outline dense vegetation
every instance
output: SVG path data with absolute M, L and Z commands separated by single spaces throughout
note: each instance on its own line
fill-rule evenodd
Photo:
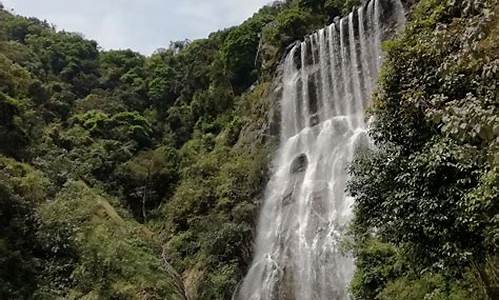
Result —
M 129 50 L 102 51 L 95 42 L 76 34 L 56 30 L 46 22 L 14 15 L 4 9 L 0 10 L 0 279 L 0 299 L 185 299 L 228 299 L 250 263 L 257 208 L 267 174 L 267 166 L 276 134 L 271 81 L 287 46 L 350 9 L 357 1 L 307 1 L 282 2 L 267 6 L 239 26 L 214 33 L 202 40 L 173 42 L 167 49 L 158 49 L 150 58 Z
M 228 299 L 250 264 L 256 215 L 268 174 L 268 163 L 275 145 L 277 105 L 273 77 L 289 44 L 349 11 L 361 2 L 354 0 L 294 0 L 267 5 L 239 26 L 213 33 L 207 39 L 175 42 L 147 57 L 130 50 L 101 51 L 96 43 L 72 32 L 57 31 L 46 22 L 0 10 L 0 299 Z M 355 219 L 351 243 L 359 266 L 351 289 L 359 299 L 478 299 L 492 297 L 497 286 L 498 225 L 498 55 L 498 6 L 494 1 L 454 1 L 422 0 L 415 5 L 408 28 L 397 40 L 386 44 L 387 60 L 372 113 L 376 118 L 372 134 L 378 148 L 360 155 L 352 169 L 351 191 L 356 199 Z
M 405 31 L 396 40 L 385 43 L 386 61 L 371 113 L 374 119 L 371 135 L 377 148 L 359 155 L 351 170 L 350 190 L 356 200 L 354 225 L 352 229 L 353 245 L 358 268 L 351 286 L 356 299 L 498 299 L 498 34 L 498 1 L 454 1 L 422 0 L 414 7 Z

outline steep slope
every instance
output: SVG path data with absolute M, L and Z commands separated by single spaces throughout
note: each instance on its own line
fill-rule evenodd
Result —
M 2 298 L 63 297 L 120 297 L 134 299 L 164 298 L 183 293 L 182 280 L 191 299 L 227 299 L 245 271 L 251 256 L 255 213 L 266 177 L 268 160 L 276 127 L 269 121 L 276 114 L 271 111 L 275 99 L 270 81 L 287 45 L 319 27 L 349 6 L 343 3 L 291 1 L 265 7 L 240 26 L 212 34 L 205 40 L 173 42 L 168 49 L 160 49 L 149 58 L 129 50 L 100 51 L 96 43 L 74 33 L 58 32 L 46 22 L 14 15 L 4 10 L 0 10 L 0 152 L 11 159 L 8 164 L 21 164 L 34 170 L 32 177 L 46 182 L 43 194 L 37 202 L 30 201 L 31 194 L 18 194 L 16 185 L 10 180 L 5 181 L 5 205 L 1 212 L 7 225 L 2 233 L 2 250 L 6 258 L 2 263 Z M 24 271 L 13 277 L 7 269 L 15 263 Z M 170 272 L 165 260 L 172 264 L 177 272 Z M 328 15 L 321 10 L 329 6 Z
M 262 205 L 264 187 L 269 178 L 269 161 L 277 147 L 280 128 L 280 95 L 275 82 L 289 45 L 349 12 L 361 2 L 354 0 L 289 0 L 268 5 L 240 25 L 217 32 L 202 40 L 175 42 L 147 57 L 130 50 L 100 51 L 96 42 L 74 33 L 56 31 L 49 23 L 0 10 L 0 296 L 6 299 L 116 299 L 229 299 L 251 264 L 258 208 Z M 420 299 L 426 296 L 440 299 L 493 298 L 499 275 L 493 269 L 498 254 L 497 207 L 497 135 L 498 18 L 494 1 L 421 1 L 403 1 L 410 10 L 410 26 L 397 41 L 386 44 L 387 60 L 373 109 L 375 123 L 372 135 L 379 150 L 362 155 L 353 168 L 350 189 L 356 201 L 352 246 L 358 268 L 352 285 L 353 296 L 363 299 Z
M 498 7 L 496 1 L 444 1 L 424 0 L 417 3 L 410 16 L 411 20 L 400 38 L 386 44 L 386 61 L 371 113 L 374 120 L 371 134 L 377 148 L 361 155 L 351 170 L 352 178 L 349 189 L 355 198 L 355 220 L 352 228 L 354 248 L 358 267 L 352 286 L 355 297 L 361 299 L 498 299 Z

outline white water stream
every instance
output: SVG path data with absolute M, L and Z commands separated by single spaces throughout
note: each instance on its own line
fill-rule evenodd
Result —
M 368 142 L 364 113 L 368 101 L 375 85 L 382 59 L 381 42 L 405 23 L 403 8 L 399 0 L 371 0 L 345 17 L 305 38 L 303 42 L 296 44 L 288 54 L 283 65 L 280 145 L 273 164 L 273 175 L 268 184 L 258 226 L 254 260 L 238 291 L 238 300 L 270 300 L 274 299 L 323 300 L 349 299 L 347 288 L 354 271 L 354 263 L 352 257 L 342 252 L 339 247 L 344 231 L 350 220 L 352 200 L 345 192 L 347 176 L 346 169 L 357 148 L 366 146 Z

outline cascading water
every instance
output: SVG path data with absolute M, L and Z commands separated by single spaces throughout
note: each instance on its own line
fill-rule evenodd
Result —
M 381 63 L 381 41 L 390 36 L 405 23 L 403 8 L 399 0 L 371 0 L 345 17 L 309 36 L 301 43 L 297 43 L 288 54 L 283 65 L 280 146 L 273 165 L 274 173 L 267 187 L 258 227 L 254 260 L 237 293 L 239 300 L 269 300 L 273 299 L 322 300 L 350 299 L 346 290 L 354 270 L 353 258 L 338 249 L 343 232 L 350 219 L 352 199 L 345 194 L 346 168 L 357 148 L 365 146 L 368 142 L 364 117 L 364 110 L 375 83 Z

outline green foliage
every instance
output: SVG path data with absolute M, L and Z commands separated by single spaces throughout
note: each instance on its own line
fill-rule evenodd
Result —
M 356 298 L 395 299 L 400 297 L 411 299 L 496 299 L 498 295 L 498 271 L 490 272 L 488 261 L 498 258 L 498 186 L 498 18 L 495 14 L 499 4 L 489 1 L 482 2 L 464 1 L 459 3 L 425 0 L 418 3 L 404 32 L 396 40 L 385 43 L 386 59 L 371 114 L 375 117 L 371 134 L 378 148 L 359 155 L 352 168 L 349 189 L 355 199 L 355 217 L 353 225 L 353 236 L 358 268 L 352 286 Z M 392 274 L 380 273 L 373 277 L 374 270 L 393 269 L 393 262 L 379 258 L 380 253 L 369 253 L 371 239 L 392 245 L 404 267 Z
M 223 46 L 222 51 L 223 60 L 225 65 L 226 71 L 235 90 L 240 91 L 244 90 L 250 86 L 257 78 L 257 74 L 255 69 L 256 57 L 259 45 L 261 31 L 265 25 L 273 20 L 273 14 L 262 13 L 264 14 L 257 14 L 253 17 L 245 22 L 241 25 L 231 30 L 226 39 Z
M 0 54 L 0 65 L 2 68 L 0 72 L 0 80 L 2 80 L 2 86 L 0 91 L 9 95 L 13 97 L 18 97 L 27 96 L 28 94 L 29 85 L 31 84 L 31 76 L 27 70 L 5 56 Z
M 38 249 L 38 243 L 35 233 L 38 223 L 36 208 L 46 198 L 50 188 L 48 180 L 39 172 L 35 170 L 28 165 L 16 162 L 15 160 L 0 156 L 0 281 L 0 298 L 7 299 L 16 299 L 27 298 L 35 291 L 37 284 L 37 276 L 39 269 L 39 262 L 36 256 Z
M 370 238 L 357 245 L 354 252 L 357 258 L 357 268 L 364 272 L 356 272 L 351 282 L 351 287 L 353 295 L 356 299 L 376 299 L 378 294 L 389 280 L 397 277 L 404 269 L 404 264 L 398 256 L 395 248 L 389 244 L 383 243 L 372 238 Z
M 99 79 L 100 87 L 104 89 L 111 95 L 107 97 L 116 99 L 116 102 L 125 106 L 130 110 L 141 111 L 148 107 L 147 90 L 147 82 L 145 72 L 145 58 L 138 53 L 128 50 L 119 50 L 117 51 L 108 51 L 100 54 L 98 58 L 100 77 Z
M 174 78 L 174 72 L 173 68 L 165 64 L 152 67 L 154 76 L 149 82 L 148 91 L 148 96 L 154 104 L 160 111 L 164 111 L 169 106 L 173 104 L 177 97 L 175 93 Z M 152 60 L 155 58 L 153 56 Z
M 151 126 L 147 120 L 137 112 L 123 112 L 110 116 L 101 112 L 92 110 L 82 114 L 78 114 L 73 117 L 74 124 L 78 124 L 88 131 L 93 137 L 115 140 L 124 142 L 129 141 L 134 141 L 139 150 L 151 144 L 152 132 Z
M 230 298 L 236 285 L 243 275 L 251 259 L 253 229 L 257 204 L 265 183 L 269 149 L 269 145 L 254 140 L 246 141 L 233 136 L 239 134 L 244 124 L 253 126 L 257 116 L 264 117 L 258 114 L 249 118 L 255 110 L 254 106 L 260 103 L 255 98 L 262 96 L 260 92 L 262 87 L 258 87 L 251 93 L 243 96 L 242 102 L 250 104 L 251 108 L 241 114 L 249 123 L 238 119 L 225 123 L 224 128 L 217 137 L 210 133 L 195 132 L 192 139 L 179 150 L 181 160 L 180 169 L 181 179 L 173 197 L 164 209 L 168 227 L 163 232 L 169 255 L 175 267 L 187 277 L 189 295 L 198 299 L 223 299 Z
M 0 142 L 0 161 L 0 299 L 34 298 L 54 299 L 228 299 L 250 264 L 257 207 L 267 178 L 268 161 L 274 145 L 276 111 L 270 82 L 289 44 L 358 6 L 358 0 L 292 0 L 265 6 L 241 25 L 211 34 L 207 39 L 178 41 L 148 57 L 129 50 L 100 51 L 96 43 L 74 33 L 58 32 L 45 22 L 13 15 L 0 8 Z M 371 134 L 378 148 L 361 155 L 352 168 L 351 190 L 356 200 L 352 240 L 358 268 L 352 283 L 353 296 L 362 299 L 492 299 L 499 280 L 494 261 L 498 254 L 498 145 L 498 55 L 498 22 L 493 1 L 450 1 L 424 0 L 417 2 L 406 30 L 398 40 L 386 43 L 386 62 L 372 111 L 376 121 Z M 18 273 L 5 272 L 15 266 Z
M 71 91 L 78 96 L 88 93 L 95 85 L 97 81 L 97 61 L 98 53 L 96 41 L 87 41 L 77 34 L 61 32 L 56 34 L 50 31 L 46 31 L 42 34 L 38 35 L 30 35 L 26 38 L 25 42 L 39 58 L 42 63 L 44 73 L 48 76 L 58 75 L 61 80 L 71 85 Z
M 318 18 L 318 16 L 309 12 L 308 10 L 304 10 L 299 7 L 293 7 L 279 12 L 272 22 L 268 23 L 262 30 L 262 37 L 259 58 L 262 62 L 262 70 L 264 74 L 273 72 L 280 61 L 282 55 L 286 48 L 295 41 L 300 40 L 308 33 L 312 32 L 314 28 L 320 27 L 322 23 L 322 18 Z
M 400 278 L 388 284 L 378 298 L 382 300 L 398 299 L 401 298 L 412 300 L 426 299 L 433 300 L 448 300 L 471 299 L 487 299 L 485 295 L 474 286 L 468 286 L 463 283 L 458 283 L 454 282 L 448 278 L 443 277 L 442 275 L 426 273 L 418 279 Z
M 134 83 L 127 80 L 131 77 L 143 77 L 142 70 L 146 59 L 138 53 L 128 50 L 113 50 L 111 51 L 104 52 L 99 55 L 99 67 L 101 75 L 101 83 L 103 87 L 111 89 L 116 87 L 121 84 Z
M 16 41 L 21 42 L 25 42 L 25 39 L 30 35 L 38 35 L 50 27 L 47 23 L 39 20 L 35 18 L 15 17 L 4 13 L 2 13 L 2 21 L 5 21 L 4 31 L 7 39 Z
M 19 154 L 28 146 L 29 140 L 22 122 L 23 108 L 19 102 L 0 92 L 0 138 L 3 142 L 0 146 L 0 152 L 4 154 L 20 157 Z
M 178 180 L 178 158 L 177 152 L 173 147 L 163 146 L 154 150 L 145 151 L 140 153 L 118 167 L 115 171 L 115 176 L 124 188 L 124 193 L 127 197 L 127 202 L 138 219 L 142 219 L 145 223 L 147 219 L 148 210 L 156 209 L 160 205 L 162 200 L 171 196 Z
M 302 9 L 310 10 L 316 14 L 320 13 L 325 12 L 327 16 L 330 21 L 335 17 L 340 16 L 345 16 L 349 14 L 352 10 L 354 8 L 360 5 L 362 1 L 356 0 L 298 0 L 298 7 Z
M 330 17 L 331 18 L 338 16 L 344 16 L 349 14 L 353 9 L 353 8 L 357 7 L 362 4 L 362 2 L 358 0 L 349 0 L 345 1 L 341 0 L 326 0 L 324 4 L 324 8 Z
M 27 201 L 28 196 L 17 194 L 13 183 L 1 184 L 1 191 L 6 200 L 1 212 L 7 229 L 0 232 L 0 250 L 4 258 L 0 263 L 3 268 L 20 264 L 18 277 L 2 277 L 2 297 L 51 299 L 100 298 L 140 299 L 172 298 L 173 293 L 185 294 L 181 277 L 166 263 L 166 258 L 188 276 L 185 286 L 192 298 L 211 299 L 228 298 L 243 275 L 251 257 L 251 242 L 256 210 L 256 203 L 264 184 L 268 150 L 262 131 L 266 126 L 269 104 L 262 99 L 269 85 L 260 85 L 251 93 L 244 92 L 258 77 L 260 60 L 256 58 L 263 29 L 285 6 L 266 6 L 241 26 L 211 34 L 207 39 L 173 42 L 167 50 L 161 49 L 148 58 L 129 50 L 99 51 L 96 43 L 74 33 L 58 32 L 45 22 L 13 15 L 0 9 L 0 134 L 2 154 L 25 161 L 36 169 L 34 177 L 47 181 L 46 191 L 33 202 Z M 302 38 L 307 20 L 296 9 L 272 35 L 282 52 L 287 41 L 279 41 L 283 35 L 279 31 L 294 31 L 287 39 Z M 154 239 L 155 234 L 144 225 L 159 232 L 168 251 L 160 257 L 160 245 Z M 279 57 L 266 59 L 276 65 Z M 295 25 L 302 26 L 295 33 Z
M 179 299 L 172 280 L 158 254 L 158 249 L 149 230 L 133 222 L 124 220 L 112 205 L 117 204 L 81 182 L 68 182 L 52 203 L 48 203 L 41 208 L 41 215 L 43 222 L 39 235 L 43 242 L 43 247 L 47 255 L 54 256 L 46 271 L 49 280 L 44 283 L 51 288 L 53 294 L 66 299 L 95 298 L 152 299 Z M 67 260 L 59 260 L 62 251 L 63 257 L 72 255 L 73 263 L 68 274 L 61 274 L 57 271 L 63 269 Z

